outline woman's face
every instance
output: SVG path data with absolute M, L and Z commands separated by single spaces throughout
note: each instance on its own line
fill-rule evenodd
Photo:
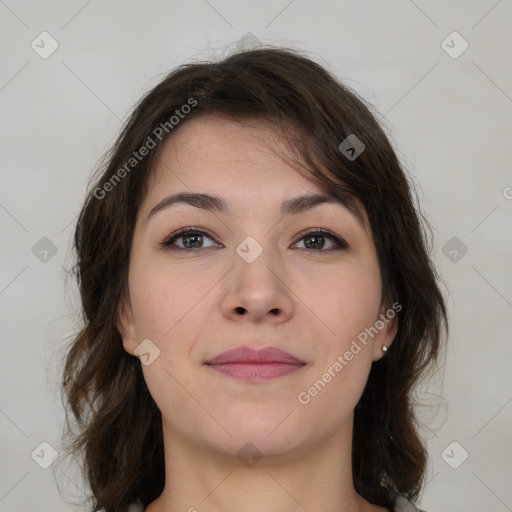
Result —
M 118 325 L 126 352 L 140 354 L 143 373 L 150 392 L 163 416 L 164 432 L 220 453 L 234 455 L 249 441 L 265 454 L 298 453 L 321 442 L 350 424 L 352 412 L 363 391 L 373 361 L 382 357 L 381 345 L 391 345 L 397 326 L 394 320 L 381 321 L 389 308 L 380 307 L 381 285 L 378 262 L 371 231 L 340 203 L 326 202 L 281 213 L 281 206 L 290 199 L 322 192 L 282 160 L 271 148 L 286 154 L 285 147 L 268 126 L 261 124 L 241 124 L 215 117 L 190 120 L 166 141 L 137 217 L 129 269 L 130 304 L 121 309 Z M 204 363 L 226 350 L 241 346 L 255 348 L 278 347 L 303 362 L 299 365 L 269 363 L 258 366 L 245 363 L 210 365 Z M 166 200 L 177 193 L 206 194 L 223 199 L 228 210 L 214 209 L 210 201 L 192 204 Z M 192 227 L 191 233 L 172 236 L 178 229 Z M 333 234 L 316 233 L 319 227 Z

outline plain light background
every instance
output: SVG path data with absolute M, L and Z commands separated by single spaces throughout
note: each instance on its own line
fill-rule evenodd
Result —
M 74 283 L 64 275 L 72 263 L 70 248 L 75 219 L 84 197 L 88 179 L 100 157 L 117 136 L 134 103 L 176 65 L 198 58 L 215 57 L 227 48 L 265 43 L 301 48 L 375 105 L 398 153 L 415 181 L 422 206 L 432 225 L 435 240 L 434 259 L 444 279 L 451 324 L 445 373 L 418 397 L 433 406 L 421 408 L 430 458 L 428 484 L 419 504 L 429 512 L 504 512 L 512 510 L 511 376 L 512 284 L 511 274 L 512 234 L 512 65 L 512 6 L 510 0 L 273 1 L 198 0 L 161 2 L 0 0 L 0 140 L 1 160 L 0 216 L 1 236 L 0 303 L 1 354 L 0 421 L 0 512 L 52 512 L 85 510 L 62 501 L 80 499 L 83 485 L 72 468 L 55 470 L 57 463 L 43 470 L 32 453 L 50 453 L 44 441 L 59 451 L 64 416 L 59 394 L 60 370 L 57 351 L 76 328 L 78 303 Z M 45 31 L 59 44 L 55 52 L 45 59 L 31 47 L 51 49 L 51 41 Z M 44 236 L 55 246 L 56 254 L 40 254 Z M 64 484 L 60 496 L 56 481 Z

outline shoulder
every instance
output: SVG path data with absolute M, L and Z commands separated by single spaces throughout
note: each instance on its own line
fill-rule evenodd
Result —
M 394 504 L 393 512 L 427 512 L 418 508 L 415 504 L 410 501 L 403 495 L 395 492 L 390 491 L 391 496 Z

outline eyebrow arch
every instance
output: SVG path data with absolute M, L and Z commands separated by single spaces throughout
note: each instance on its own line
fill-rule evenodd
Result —
M 146 222 L 158 212 L 177 204 L 188 204 L 197 208 L 229 215 L 231 210 L 226 201 L 221 197 L 204 193 L 190 192 L 181 192 L 176 194 L 166 197 L 153 207 L 146 218 Z M 306 194 L 299 196 L 293 197 L 284 201 L 281 205 L 280 211 L 281 217 L 302 213 L 320 204 L 339 204 L 348 209 L 366 232 L 366 222 L 360 210 L 348 202 L 337 197 L 321 194 Z

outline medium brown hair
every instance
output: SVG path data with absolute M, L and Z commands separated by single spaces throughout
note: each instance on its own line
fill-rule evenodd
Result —
M 99 169 L 89 189 L 73 235 L 77 261 L 73 269 L 79 287 L 84 325 L 69 344 L 64 365 L 63 382 L 70 453 L 81 454 L 83 474 L 90 487 L 93 511 L 119 512 L 129 503 L 140 497 L 145 507 L 162 493 L 165 481 L 164 456 L 161 413 L 148 391 L 138 359 L 125 352 L 116 324 L 119 307 L 128 294 L 127 281 L 131 245 L 138 209 L 147 191 L 148 177 L 154 169 L 163 142 L 189 120 L 206 115 L 220 115 L 236 121 L 248 119 L 270 122 L 285 139 L 302 173 L 325 191 L 355 208 L 357 202 L 365 206 L 376 247 L 382 282 L 383 303 L 399 302 L 398 332 L 386 355 L 373 365 L 364 391 L 355 409 L 352 464 L 355 490 L 371 503 L 389 507 L 388 490 L 405 494 L 411 500 L 416 500 L 424 483 L 427 461 L 427 450 L 419 435 L 412 397 L 413 388 L 437 365 L 442 347 L 442 323 L 448 333 L 447 315 L 436 272 L 429 255 L 432 235 L 428 223 L 413 200 L 414 190 L 389 141 L 366 102 L 340 82 L 327 69 L 297 51 L 283 48 L 267 47 L 237 52 L 217 61 L 187 63 L 176 68 L 141 99 Z M 355 135 L 364 145 L 364 151 L 353 160 L 338 148 L 349 135 Z M 143 159 L 130 160 L 150 138 L 156 144 Z M 179 110 L 184 114 L 176 125 L 169 119 Z M 70 426 L 69 411 L 77 422 Z M 165 132 L 160 141 L 158 127 Z M 195 102 L 193 108 L 180 110 Z

